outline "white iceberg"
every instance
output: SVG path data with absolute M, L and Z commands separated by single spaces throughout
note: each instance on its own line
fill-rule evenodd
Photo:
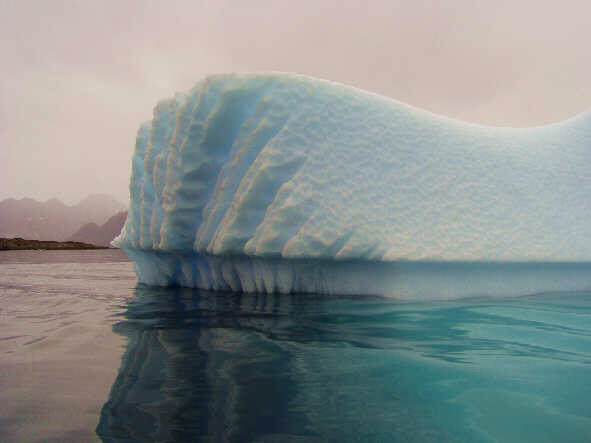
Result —
M 113 241 L 135 261 L 139 282 L 156 285 L 174 285 L 233 291 L 380 294 L 402 297 L 448 298 L 457 296 L 570 289 L 591 289 L 591 269 L 581 264 L 565 278 L 557 277 L 568 263 L 591 261 L 591 110 L 561 123 L 526 129 L 488 127 L 454 120 L 348 86 L 298 75 L 273 73 L 219 75 L 206 78 L 188 92 L 157 104 L 153 120 L 140 128 L 133 158 L 130 213 L 120 236 Z M 506 281 L 506 263 L 517 263 L 522 271 L 513 282 Z M 476 263 L 479 271 L 467 270 L 465 263 Z

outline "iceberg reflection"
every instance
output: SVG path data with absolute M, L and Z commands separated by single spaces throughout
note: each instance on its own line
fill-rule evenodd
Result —
M 136 300 L 128 304 L 124 320 L 114 326 L 115 332 L 127 337 L 128 343 L 117 378 L 113 385 L 108 402 L 103 407 L 97 433 L 104 441 L 146 441 L 251 440 L 259 434 L 276 435 L 287 432 L 293 436 L 305 430 L 305 417 L 296 410 L 290 410 L 290 401 L 295 395 L 295 384 L 291 379 L 293 356 L 275 343 L 264 346 L 251 331 L 261 331 L 269 335 L 291 322 L 290 314 L 297 310 L 298 297 L 281 297 L 211 293 L 192 289 L 140 287 L 136 288 Z
M 490 298 L 422 303 L 402 303 L 383 297 L 242 294 L 182 288 L 139 287 L 114 330 L 129 341 L 117 377 L 101 413 L 97 434 L 105 441 L 417 441 L 542 441 L 549 435 L 570 436 L 572 441 L 585 441 L 591 430 L 591 415 L 589 411 L 591 348 L 591 292 L 562 292 L 504 299 Z

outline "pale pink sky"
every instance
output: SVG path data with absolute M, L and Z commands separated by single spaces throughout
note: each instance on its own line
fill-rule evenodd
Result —
M 27 196 L 43 200 L 56 197 L 72 204 L 90 193 L 110 193 L 126 203 L 131 159 L 137 127 L 149 118 L 156 101 L 187 89 L 206 74 L 230 71 L 291 71 L 346 83 L 452 117 L 491 125 L 530 126 L 566 119 L 591 107 L 591 1 L 356 1 L 196 1 L 49 1 L 0 0 L 0 199 Z

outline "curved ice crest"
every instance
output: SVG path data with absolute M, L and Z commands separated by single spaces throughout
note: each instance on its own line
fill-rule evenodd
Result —
M 206 288 L 272 292 L 309 291 L 339 293 L 362 290 L 345 286 L 338 263 L 367 265 L 378 262 L 508 262 L 551 262 L 590 261 L 591 257 L 591 172 L 591 111 L 558 124 L 524 129 L 486 127 L 453 120 L 348 86 L 292 74 L 233 74 L 208 77 L 188 92 L 157 104 L 152 122 L 142 126 L 138 133 L 130 184 L 131 206 L 125 226 L 114 244 L 124 249 L 135 260 L 140 281 L 155 284 L 177 284 Z M 390 293 L 389 288 L 373 288 L 373 292 Z

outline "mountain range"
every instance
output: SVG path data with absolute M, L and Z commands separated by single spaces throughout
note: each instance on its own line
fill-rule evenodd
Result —
M 101 194 L 95 194 L 87 197 L 75 205 L 67 205 L 56 199 L 51 199 L 45 202 L 40 202 L 30 198 L 16 199 L 9 198 L 0 202 L 0 237 L 13 238 L 20 237 L 25 239 L 62 241 L 66 240 L 87 242 L 99 245 L 108 245 L 106 238 L 113 232 L 119 229 L 113 236 L 118 234 L 126 218 L 126 207 L 112 196 Z M 89 237 L 100 242 L 89 241 Z
M 123 211 L 118 213 L 107 220 L 103 225 L 99 225 L 93 222 L 85 224 L 71 236 L 66 241 L 89 243 L 98 246 L 109 246 L 111 241 L 120 233 L 127 217 L 127 211 Z

